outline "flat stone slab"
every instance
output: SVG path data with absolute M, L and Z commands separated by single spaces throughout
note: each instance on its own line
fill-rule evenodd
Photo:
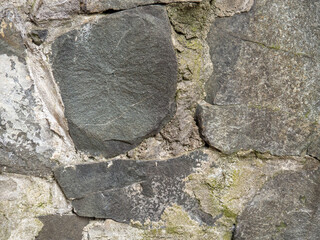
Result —
M 234 239 L 290 239 L 294 240 L 305 239 L 319 239 L 320 233 L 320 169 L 300 172 L 294 172 L 278 175 L 266 183 L 263 187 L 256 195 L 251 202 L 249 202 L 244 210 L 237 220 L 237 225 Z
M 175 112 L 175 96 L 177 76 L 177 62 L 171 39 L 171 30 L 165 7 L 161 6 L 146 6 L 111 14 L 101 18 L 95 22 L 86 24 L 57 38 L 52 46 L 52 54 L 51 58 L 54 76 L 59 85 L 65 108 L 65 114 L 68 121 L 71 136 L 77 148 L 94 155 L 102 154 L 106 157 L 111 157 L 127 151 L 138 145 L 143 139 L 156 133 L 165 125 Z
M 184 179 L 198 168 L 200 167 L 202 162 L 207 161 L 207 155 L 200 151 L 196 151 L 188 155 L 181 156 L 181 157 L 164 161 L 148 161 L 116 160 L 105 162 L 78 165 L 67 167 L 61 167 L 55 170 L 55 177 L 67 198 L 71 200 L 75 213 L 80 216 L 110 219 L 120 222 L 129 223 L 131 220 L 144 222 L 148 219 L 154 221 L 160 220 L 161 215 L 166 208 L 175 204 L 181 205 L 197 220 L 208 225 L 213 225 L 214 221 L 212 216 L 200 210 L 198 202 L 184 191 L 185 186 Z
M 202 103 L 199 107 L 198 112 L 201 133 L 210 145 L 226 153 L 230 153 L 240 150 L 254 149 L 258 151 L 269 152 L 276 155 L 300 155 L 306 152 L 310 144 L 319 136 L 320 90 L 320 69 L 319 32 L 315 30 L 319 25 L 319 3 L 306 1 L 276 0 L 268 1 L 262 0 L 256 2 L 248 13 L 237 14 L 231 17 L 223 18 L 217 18 L 212 25 L 207 39 L 214 70 L 212 75 L 206 85 L 206 103 Z M 213 105 L 208 107 L 207 103 Z
M 81 2 L 81 7 L 82 11 L 94 13 L 95 12 L 101 12 L 109 10 L 119 10 L 130 9 L 136 7 L 145 5 L 158 4 L 178 3 L 195 2 L 200 2 L 203 0 L 120 0 L 122 1 L 116 0 L 80 0 Z
M 82 240 L 82 232 L 84 227 L 89 223 L 89 219 L 79 217 L 75 215 L 47 215 L 45 216 L 40 216 L 39 219 L 44 225 L 42 229 L 36 238 L 36 240 Z

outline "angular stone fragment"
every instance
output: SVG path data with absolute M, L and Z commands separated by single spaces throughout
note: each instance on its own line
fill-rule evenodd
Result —
M 81 7 L 82 11 L 87 12 L 101 12 L 109 10 L 119 10 L 130 9 L 136 7 L 145 5 L 158 4 L 178 3 L 179 2 L 183 3 L 190 2 L 200 2 L 203 0 L 120 0 L 122 1 L 116 0 L 80 0 L 81 4 Z
M 250 10 L 254 3 L 254 0 L 216 0 L 215 3 L 216 8 L 216 12 L 217 16 L 222 17 L 228 16 L 232 16 L 237 13 L 246 12 Z
M 320 169 L 316 170 L 299 172 L 294 172 L 278 175 L 265 184 L 261 190 L 257 194 L 239 217 L 234 239 L 290 239 L 294 240 L 303 239 L 319 239 L 320 233 Z
M 147 161 L 115 160 L 108 162 L 104 162 L 91 164 L 87 164 L 58 168 L 55 172 L 55 177 L 62 189 L 68 199 L 72 200 L 72 204 L 76 213 L 81 216 L 112 219 L 119 222 L 129 223 L 131 220 L 144 222 L 148 219 L 154 221 L 158 221 L 166 207 L 176 204 L 183 206 L 185 210 L 189 212 L 193 218 L 210 225 L 214 223 L 212 216 L 200 210 L 197 200 L 193 198 L 184 191 L 185 184 L 184 179 L 203 163 L 202 162 L 207 160 L 207 155 L 199 151 L 181 157 L 164 161 Z
M 43 176 L 51 174 L 51 169 L 54 165 L 49 159 L 52 153 L 50 147 L 43 141 L 42 136 L 45 130 L 41 126 L 34 110 L 39 107 L 34 96 L 34 84 L 30 77 L 25 60 L 26 54 L 24 44 L 21 33 L 16 26 L 16 20 L 20 18 L 15 11 L 5 10 L 0 13 L 0 77 L 1 81 L 0 88 L 0 172 L 11 172 L 36 175 L 37 176 Z
M 46 39 L 48 34 L 48 30 L 46 29 L 42 29 L 44 30 L 38 29 L 40 30 L 32 30 L 29 35 L 30 35 L 30 38 L 31 36 L 33 42 L 37 45 L 41 45 L 45 40 Z
M 80 7 L 79 0 L 67 0 L 69 1 L 61 0 L 34 0 L 32 6 L 31 12 L 31 16 L 35 22 L 40 22 L 56 20 L 63 20 L 71 18 L 71 16 L 80 12 Z
M 306 140 L 311 135 L 318 130 L 317 124 L 311 124 L 307 119 L 299 118 L 288 118 L 288 114 L 278 109 L 274 109 L 266 107 L 251 105 L 233 105 L 219 106 L 206 103 L 200 103 L 197 109 L 198 122 L 204 136 L 205 141 L 210 145 L 228 154 L 245 149 L 253 149 L 260 152 L 270 152 L 277 155 L 299 155 L 308 148 L 309 144 Z
M 176 88 L 177 70 L 176 59 L 171 40 L 171 31 L 165 8 L 161 6 L 146 6 L 116 13 L 100 18 L 97 22 L 85 24 L 80 29 L 69 32 L 59 37 L 52 45 L 52 52 L 53 73 L 59 85 L 65 106 L 65 114 L 68 120 L 71 136 L 77 148 L 93 154 L 102 154 L 108 158 L 125 152 L 139 144 L 143 139 L 158 132 L 161 128 L 171 117 L 174 112 L 175 106 L 174 96 Z
M 85 218 L 81 218 L 75 215 L 48 215 L 39 217 L 40 221 L 44 224 L 43 228 L 35 239 L 38 240 L 81 240 L 82 238 L 82 232 L 84 227 L 89 223 L 89 219 Z
M 320 23 L 319 16 L 319 4 L 315 1 L 290 1 L 274 0 L 270 1 L 262 0 L 255 3 L 251 11 L 228 18 L 217 18 L 213 24 L 207 38 L 214 70 L 212 75 L 206 86 L 207 102 L 216 106 L 209 107 L 205 104 L 199 107 L 198 115 L 202 134 L 211 146 L 228 153 L 243 149 L 254 149 L 260 151 L 268 151 L 273 154 L 280 155 L 299 155 L 305 153 L 309 145 L 319 136 L 320 90 L 320 61 L 319 40 L 320 34 L 317 29 Z

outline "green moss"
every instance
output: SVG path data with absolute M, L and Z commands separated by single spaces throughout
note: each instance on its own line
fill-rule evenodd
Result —
M 303 204 L 307 203 L 306 202 L 306 197 L 304 195 L 300 195 L 299 197 L 299 201 Z
M 237 218 L 237 214 L 230 210 L 227 206 L 223 205 L 223 215 L 228 218 L 231 218 L 235 220 Z
M 226 232 L 223 236 L 223 240 L 231 240 L 232 238 L 232 232 Z
M 284 230 L 287 226 L 288 225 L 284 222 L 280 222 L 280 224 L 276 226 L 278 232 L 280 232 Z

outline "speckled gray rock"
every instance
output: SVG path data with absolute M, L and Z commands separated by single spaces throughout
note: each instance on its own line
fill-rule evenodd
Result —
M 148 219 L 154 221 L 158 221 L 166 207 L 176 204 L 183 206 L 196 220 L 211 225 L 215 222 L 212 216 L 200 210 L 197 200 L 191 197 L 184 190 L 185 186 L 184 179 L 198 168 L 203 161 L 207 161 L 207 155 L 199 151 L 181 157 L 164 161 L 148 161 L 116 160 L 105 162 L 72 166 L 68 167 L 60 167 L 55 172 L 55 177 L 62 189 L 68 199 L 72 200 L 72 204 L 76 213 L 81 216 L 112 219 L 119 222 L 129 223 L 131 220 L 144 222 Z
M 36 240 L 82 240 L 82 233 L 83 229 L 89 222 L 89 218 L 81 218 L 75 215 L 48 215 L 46 216 L 40 216 L 39 219 L 44 225 L 42 229 L 36 238 Z
M 74 15 L 80 12 L 80 5 L 79 0 L 67 0 L 69 1 L 61 0 L 34 0 L 32 3 L 30 17 L 36 22 L 43 22 L 55 20 L 64 20 L 69 19 Z
M 27 68 L 25 59 L 26 55 L 24 44 L 21 33 L 16 26 L 16 21 L 20 19 L 16 11 L 7 9 L 0 12 L 0 20 L 1 24 L 0 31 L 0 77 L 1 81 L 0 88 L 0 172 L 11 172 L 41 176 L 45 176 L 51 174 L 51 169 L 54 165 L 49 159 L 52 154 L 52 150 L 43 141 L 42 134 L 51 134 L 48 132 L 44 133 L 46 130 L 41 128 L 40 121 L 35 114 L 35 108 L 39 108 L 34 95 L 34 85 L 31 79 Z
M 307 154 L 316 158 L 319 160 L 320 160 L 320 136 L 319 138 L 313 141 L 308 148 Z
M 109 10 L 117 10 L 130 9 L 136 7 L 145 5 L 158 4 L 176 3 L 180 2 L 184 3 L 189 2 L 200 2 L 203 0 L 80 0 L 81 4 L 81 10 L 85 12 L 101 12 Z
M 206 86 L 206 101 L 214 106 L 209 106 L 204 103 L 199 106 L 198 115 L 202 134 L 210 145 L 224 152 L 230 153 L 242 149 L 253 149 L 278 155 L 299 155 L 305 153 L 308 147 L 319 134 L 320 88 L 319 40 L 320 36 L 318 29 L 320 23 L 319 14 L 319 1 L 286 1 L 274 0 L 270 1 L 258 0 L 248 13 L 237 14 L 232 17 L 215 19 L 207 38 L 214 70 L 212 75 Z
M 120 12 L 100 18 L 97 22 L 85 24 L 79 29 L 64 34 L 55 41 L 52 47 L 53 53 L 52 57 L 53 73 L 59 85 L 65 106 L 65 114 L 68 120 L 71 136 L 77 148 L 92 154 L 102 154 L 108 158 L 125 152 L 139 144 L 143 139 L 158 132 L 161 128 L 173 115 L 175 108 L 174 94 L 176 89 L 177 71 L 177 63 L 171 40 L 171 31 L 165 8 L 161 6 L 146 6 Z
M 237 221 L 238 222 L 234 239 L 290 239 L 294 240 L 307 239 L 319 239 L 320 233 L 320 169 L 311 171 L 295 172 L 281 174 L 276 176 L 265 184 L 248 205 L 240 216 Z
M 213 3 L 215 3 L 216 11 L 217 16 L 222 17 L 228 16 L 232 16 L 235 14 L 243 12 L 246 12 L 250 10 L 254 3 L 254 0 L 217 0 Z

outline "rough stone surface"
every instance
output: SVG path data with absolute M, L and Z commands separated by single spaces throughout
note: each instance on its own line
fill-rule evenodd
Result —
M 165 159 L 172 158 L 204 146 L 204 142 L 201 138 L 194 117 L 195 110 L 198 101 L 204 98 L 204 85 L 210 76 L 212 71 L 212 66 L 209 54 L 209 48 L 205 40 L 206 35 L 209 30 L 210 24 L 213 19 L 214 13 L 214 5 L 208 0 L 204 0 L 200 3 L 186 4 L 171 4 L 167 6 L 168 15 L 174 31 L 172 35 L 174 47 L 175 48 L 178 62 L 178 81 L 176 95 L 177 108 L 176 113 L 170 122 L 154 137 L 149 138 L 144 141 L 135 149 L 128 152 L 128 156 L 132 159 Z
M 81 4 L 81 10 L 85 12 L 101 12 L 109 10 L 119 10 L 130 9 L 136 7 L 145 5 L 160 4 L 176 3 L 181 2 L 179 3 L 196 2 L 200 2 L 203 0 L 120 0 L 122 1 L 116 0 L 80 0 Z
M 94 221 L 85 227 L 83 236 L 82 240 L 128 240 L 126 239 L 142 240 L 143 238 L 143 230 L 141 229 L 135 228 L 123 223 L 118 223 L 114 221 L 110 220 L 107 220 L 103 222 L 101 221 Z
M 116 160 L 105 162 L 64 167 L 58 168 L 55 172 L 55 177 L 62 189 L 68 199 L 72 200 L 72 204 L 76 213 L 81 216 L 112 219 L 119 222 L 123 222 L 127 223 L 131 220 L 144 222 L 148 219 L 155 221 L 159 220 L 165 208 L 173 204 L 178 204 L 184 207 L 193 216 L 201 222 L 211 225 L 215 222 L 211 215 L 199 210 L 198 202 L 189 195 L 184 192 L 184 178 L 201 166 L 201 163 L 206 160 L 207 155 L 199 151 L 181 157 L 164 161 L 148 161 Z
M 48 215 L 44 216 L 37 217 L 44 225 L 38 235 L 35 239 L 38 240 L 82 240 L 82 232 L 84 227 L 89 223 L 89 219 L 83 218 L 73 215 Z
M 83 25 L 80 29 L 69 32 L 61 36 L 52 45 L 53 52 L 52 57 L 53 73 L 60 86 L 61 93 L 65 106 L 65 115 L 68 120 L 71 136 L 77 148 L 96 155 L 101 154 L 107 157 L 114 156 L 129 150 L 141 142 L 144 138 L 158 132 L 165 123 L 171 118 L 175 108 L 174 96 L 176 87 L 177 71 L 176 59 L 171 41 L 171 32 L 167 16 L 163 6 L 148 6 L 124 11 L 103 17 L 96 22 Z
M 49 182 L 43 179 L 35 177 L 12 174 L 2 174 L 0 177 L 0 239 L 18 240 L 16 239 L 32 240 L 38 233 L 41 229 L 43 225 L 36 217 L 38 216 L 57 213 L 61 214 L 70 212 L 71 210 L 58 186 L 55 182 Z
M 0 30 L 0 76 L 1 80 L 0 91 L 0 172 L 14 172 L 28 174 L 32 174 L 38 176 L 45 176 L 51 174 L 51 169 L 55 164 L 49 160 L 53 150 L 44 141 L 49 138 L 51 134 L 49 130 L 42 127 L 47 124 L 44 119 L 40 119 L 35 110 L 41 107 L 35 95 L 35 88 L 26 65 L 26 51 L 21 33 L 17 28 L 15 23 L 19 20 L 19 16 L 14 10 L 4 10 L 0 12 L 1 25 Z
M 48 30 L 46 29 L 39 29 L 35 30 L 32 30 L 30 34 L 30 38 L 31 37 L 33 42 L 37 45 L 41 45 L 45 40 L 48 34 Z
M 231 16 L 238 13 L 245 12 L 249 11 L 253 5 L 254 4 L 254 0 L 217 0 L 215 1 L 216 11 L 216 15 L 220 17 Z
M 69 1 L 61 0 L 35 0 L 32 4 L 31 11 L 30 9 L 31 14 L 30 14 L 32 19 L 37 22 L 40 22 L 56 20 L 64 20 L 69 19 L 73 16 L 72 15 L 76 14 L 80 12 L 80 5 L 79 0 L 67 0 Z
M 312 156 L 318 159 L 319 161 L 320 159 L 320 138 L 316 139 L 318 140 L 314 140 L 308 148 L 308 152 L 307 153 Z
M 269 151 L 273 154 L 280 155 L 297 155 L 304 154 L 309 146 L 319 133 L 319 113 L 320 85 L 318 80 L 320 76 L 319 57 L 319 32 L 317 28 L 320 22 L 319 17 L 319 1 L 266 1 L 262 0 L 256 2 L 250 12 L 229 17 L 216 19 L 212 26 L 207 39 L 214 68 L 214 72 L 206 87 L 207 96 L 205 101 L 216 106 L 202 104 L 199 108 L 198 114 L 202 135 L 210 145 L 224 152 L 229 153 L 243 149 L 248 149 L 252 148 L 259 151 Z
M 248 204 L 246 208 L 238 219 L 238 222 L 234 239 L 314 239 L 318 239 L 320 235 L 320 231 L 319 227 L 320 223 L 320 169 L 312 171 L 292 172 L 278 175 L 266 183 L 253 199 Z

